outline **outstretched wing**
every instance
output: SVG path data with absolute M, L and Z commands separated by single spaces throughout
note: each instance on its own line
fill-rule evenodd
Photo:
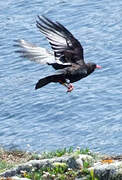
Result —
M 19 47 L 20 49 L 15 51 L 15 52 L 20 53 L 20 57 L 22 57 L 30 59 L 32 61 L 34 61 L 41 64 L 46 64 L 51 65 L 56 69 L 61 69 L 71 65 L 70 63 L 63 63 L 59 60 L 57 61 L 55 60 L 53 52 L 51 52 L 44 48 L 36 46 L 22 39 L 23 40 L 16 40 L 16 44 L 13 46 Z
M 58 59 L 63 62 L 70 62 L 75 63 L 80 60 L 82 64 L 83 63 L 84 63 L 83 49 L 79 41 L 62 25 L 58 22 L 55 23 L 50 20 L 44 16 L 39 17 L 38 15 L 38 20 L 35 22 L 37 22 L 37 26 L 41 32 L 45 35 L 49 42 L 54 52 L 56 59 Z
M 14 46 L 18 47 L 21 49 L 14 51 L 21 54 L 20 55 L 20 56 L 26 58 L 31 59 L 29 60 L 34 61 L 41 64 L 51 63 L 55 63 L 56 62 L 54 58 L 53 52 L 50 52 L 44 48 L 38 47 L 22 39 L 23 40 L 16 40 L 16 44 Z

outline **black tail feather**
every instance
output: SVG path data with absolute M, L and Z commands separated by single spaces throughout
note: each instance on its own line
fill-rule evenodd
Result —
M 35 89 L 41 88 L 42 87 L 46 85 L 51 82 L 50 79 L 51 78 L 46 77 L 41 79 L 37 82 L 37 83 L 35 87 Z
M 41 88 L 42 87 L 48 84 L 48 83 L 55 82 L 55 83 L 58 82 L 63 82 L 64 84 L 65 80 L 63 72 L 64 74 L 64 70 L 61 70 L 56 72 L 58 73 L 50 76 L 48 76 L 43 78 L 38 81 L 35 87 L 35 89 Z

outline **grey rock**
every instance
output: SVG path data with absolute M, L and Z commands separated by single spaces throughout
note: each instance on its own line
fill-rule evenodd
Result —
M 26 163 L 21 164 L 17 166 L 16 167 L 6 171 L 6 172 L 1 173 L 0 176 L 1 177 L 10 177 L 14 176 L 18 174 L 20 174 L 21 171 L 29 171 L 33 168 L 31 167 L 36 168 L 38 169 L 42 167 L 47 167 L 51 166 L 54 162 L 63 162 L 67 163 L 70 168 L 76 168 L 77 165 L 75 159 L 73 157 L 67 156 L 61 156 L 63 157 L 58 157 L 50 159 L 36 160 L 32 160 Z
M 14 176 L 13 175 L 12 180 L 30 180 L 27 178 L 20 178 L 16 176 Z
M 26 163 L 21 164 L 18 166 L 16 166 L 16 167 L 6 171 L 6 172 L 0 174 L 0 177 L 12 177 L 13 180 L 27 180 L 27 178 L 18 178 L 17 175 L 21 174 L 22 171 L 30 171 L 34 168 L 36 168 L 38 169 L 42 167 L 50 167 L 54 166 L 55 163 L 66 163 L 70 169 L 82 169 L 83 167 L 83 163 L 84 161 L 91 162 L 92 166 L 93 167 L 88 168 L 89 171 L 93 170 L 95 177 L 98 177 L 99 180 L 122 180 L 122 159 L 117 159 L 112 161 L 114 162 L 110 163 L 104 163 L 101 161 L 102 159 L 97 160 L 97 163 L 96 161 L 92 156 L 88 155 L 79 155 L 74 157 L 73 155 L 69 156 L 66 156 L 58 157 L 50 159 L 36 160 L 32 160 Z M 77 178 L 74 180 L 85 180 L 85 177 L 81 177 L 83 178 Z
M 118 162 L 120 161 L 114 161 L 113 163 L 107 164 L 98 163 L 94 164 L 95 165 L 91 168 L 89 168 L 89 170 L 92 169 L 94 170 L 94 173 L 96 177 L 98 177 L 99 180 L 122 180 L 122 161 Z

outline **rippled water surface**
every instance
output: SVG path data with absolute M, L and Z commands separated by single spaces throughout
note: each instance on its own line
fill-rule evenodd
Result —
M 38 151 L 53 150 L 59 148 L 73 146 L 88 147 L 93 150 L 108 153 L 122 153 L 122 0 L 105 0 L 101 1 L 95 0 L 69 0 L 71 1 L 61 0 L 46 1 L 38 0 L 7 0 L 5 1 L 0 1 L 0 144 L 7 148 L 19 148 L 32 151 Z M 68 94 L 63 86 L 56 84 L 50 84 L 35 92 L 34 87 L 39 78 L 52 73 L 53 69 L 45 65 L 41 66 L 37 64 L 21 58 L 15 53 L 14 40 L 22 38 L 45 48 L 51 48 L 43 35 L 37 30 L 35 23 L 37 16 L 43 14 L 55 21 L 56 20 L 66 26 L 82 44 L 84 48 L 85 57 L 86 61 L 91 61 L 97 63 L 103 67 L 101 70 L 97 70 L 90 76 L 78 82 L 74 83 L 75 88 L 73 92 Z

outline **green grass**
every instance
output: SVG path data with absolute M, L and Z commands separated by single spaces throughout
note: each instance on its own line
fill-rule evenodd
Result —
M 32 154 L 21 151 L 17 150 L 12 151 L 4 150 L 4 149 L 0 147 L 0 173 L 1 173 L 17 165 L 18 164 L 26 162 L 30 160 L 32 156 L 30 155 Z
M 84 180 L 98 180 L 96 177 L 95 179 L 94 172 L 92 171 L 89 172 L 87 168 L 87 165 L 84 166 L 83 169 L 79 170 L 75 169 L 69 169 L 66 163 L 55 163 L 53 166 L 49 167 L 45 167 L 38 170 L 37 169 L 30 171 L 32 172 L 26 173 L 24 174 L 26 175 L 22 176 L 33 180 L 44 180 L 42 179 L 49 180 L 55 180 L 53 179 L 60 180 L 75 180 L 76 177 L 81 178 L 85 177 L 84 178 Z
M 25 176 L 23 177 L 29 178 L 35 180 L 36 180 L 45 179 L 43 178 L 53 180 L 55 177 L 58 180 L 70 180 L 75 178 L 76 176 L 76 172 L 72 170 L 70 170 L 69 172 L 68 167 L 65 163 L 57 163 L 57 165 L 55 164 L 54 166 L 50 167 L 42 168 L 39 170 L 32 171 L 29 173 L 25 174 Z
M 4 172 L 4 171 L 13 167 L 13 165 L 9 164 L 4 160 L 3 160 L 1 161 L 0 162 L 0 173 Z
M 67 154 L 67 155 L 71 155 L 69 154 L 73 153 L 73 149 L 71 146 L 69 149 L 63 148 L 64 149 L 59 149 L 53 152 L 45 152 L 41 154 L 42 158 L 43 159 L 47 158 L 60 157 Z
M 74 147 L 69 147 L 71 148 L 66 149 L 68 148 L 59 149 L 55 151 L 51 152 L 44 152 L 41 154 L 41 158 L 43 159 L 56 157 L 60 157 L 64 155 L 68 155 L 75 154 L 73 155 L 77 154 L 75 155 L 84 154 L 90 154 L 90 150 L 88 148 L 84 149 L 81 149 L 79 148 L 74 151 L 73 148 Z
M 76 177 L 82 178 L 83 177 L 87 178 L 85 179 L 88 180 L 98 180 L 98 179 L 94 177 L 94 172 L 92 171 L 89 172 L 88 168 L 91 166 L 91 162 L 85 161 L 83 163 L 83 168 L 79 170 L 77 169 L 69 169 L 67 164 L 65 163 L 54 163 L 49 167 L 44 167 L 40 169 L 37 170 L 36 168 L 34 171 L 34 169 L 30 172 L 29 173 L 25 173 L 25 176 L 23 177 L 29 178 L 35 180 L 46 179 L 55 180 L 53 179 L 60 180 L 75 180 Z M 74 155 L 74 157 L 75 157 L 80 154 L 91 154 L 88 148 L 84 149 L 77 148 L 74 152 L 72 147 L 68 148 L 70 149 L 65 149 L 67 148 L 57 150 L 54 152 L 48 152 L 50 153 L 44 152 L 41 157 L 42 158 L 47 158 L 60 157 L 64 155 Z
M 22 172 L 21 177 L 25 177 L 34 180 L 58 180 L 75 180 L 76 176 L 77 177 L 81 178 L 85 176 L 86 180 L 98 180 L 94 175 L 94 173 L 91 169 L 90 173 L 88 169 L 91 165 L 91 162 L 85 161 L 83 163 L 83 168 L 79 170 L 77 169 L 69 169 L 67 164 L 65 163 L 53 163 L 52 165 L 40 168 L 40 169 L 33 168 L 29 171 L 31 172 Z M 55 151 L 51 152 L 45 152 L 40 155 L 39 155 L 35 153 L 27 154 L 24 152 L 18 151 L 8 152 L 1 150 L 0 155 L 0 173 L 5 171 L 6 170 L 11 168 L 15 165 L 19 163 L 17 162 L 22 163 L 26 158 L 26 163 L 28 160 L 35 159 L 44 159 L 56 157 L 60 157 L 64 155 L 71 155 L 75 157 L 73 158 L 77 158 L 79 154 L 88 154 L 92 155 L 88 148 L 84 149 L 77 148 L 75 151 L 71 146 L 70 148 L 66 149 L 68 148 L 59 149 Z M 12 158 L 9 157 L 13 156 L 12 157 Z M 11 163 L 12 161 L 12 165 Z

